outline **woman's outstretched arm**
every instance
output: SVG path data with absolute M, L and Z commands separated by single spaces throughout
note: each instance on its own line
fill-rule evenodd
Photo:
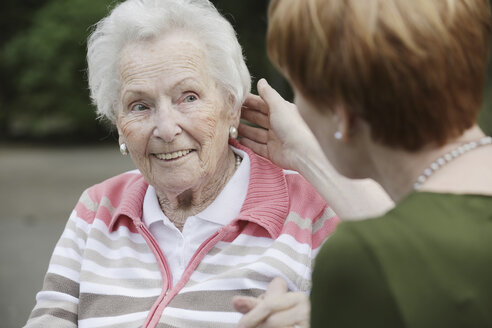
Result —
M 384 191 L 377 183 L 370 179 L 358 180 L 350 180 L 338 174 L 325 156 L 315 137 L 300 115 L 295 105 L 285 100 L 263 79 L 258 82 L 258 89 L 259 95 L 250 95 L 244 103 L 242 111 L 242 118 L 261 127 L 254 127 L 241 122 L 239 129 L 242 144 L 281 167 L 297 171 L 307 179 L 330 205 L 340 218 L 344 220 L 356 219 L 377 216 L 385 212 L 392 207 L 393 203 Z

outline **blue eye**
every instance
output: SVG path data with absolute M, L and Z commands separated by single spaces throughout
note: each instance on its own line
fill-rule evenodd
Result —
M 131 110 L 134 111 L 143 111 L 147 109 L 148 109 L 148 107 L 144 105 L 139 103 L 140 104 L 136 104 L 131 107 Z
M 197 97 L 194 95 L 189 95 L 184 98 L 184 102 L 193 102 L 197 100 Z

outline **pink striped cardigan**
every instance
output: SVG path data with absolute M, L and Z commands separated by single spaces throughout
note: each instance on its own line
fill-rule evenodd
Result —
M 234 327 L 241 315 L 233 310 L 230 299 L 235 295 L 260 296 L 274 277 L 280 276 L 286 280 L 290 290 L 309 292 L 313 260 L 321 245 L 334 230 L 339 220 L 318 194 L 300 175 L 284 171 L 236 143 L 232 145 L 247 152 L 251 161 L 251 175 L 247 196 L 238 217 L 203 243 L 192 258 L 178 283 L 173 287 L 169 268 L 163 253 L 141 219 L 143 199 L 148 185 L 137 171 L 125 173 L 91 187 L 82 194 L 53 253 L 42 290 L 37 295 L 37 302 L 25 327 Z

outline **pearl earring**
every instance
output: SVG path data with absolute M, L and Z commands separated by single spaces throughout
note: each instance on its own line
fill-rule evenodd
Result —
M 122 143 L 120 146 L 120 151 L 122 155 L 128 155 L 128 150 L 126 144 L 127 143 Z
M 229 130 L 229 134 L 230 138 L 235 139 L 238 137 L 238 131 L 236 127 L 234 126 L 230 126 Z
M 343 133 L 339 131 L 336 131 L 334 134 L 334 138 L 337 140 L 341 140 L 343 137 Z

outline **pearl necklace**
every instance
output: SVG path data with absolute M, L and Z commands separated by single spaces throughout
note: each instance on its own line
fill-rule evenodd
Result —
M 427 181 L 429 177 L 442 167 L 451 161 L 470 151 L 486 145 L 492 144 L 492 137 L 488 136 L 475 141 L 470 142 L 462 145 L 447 153 L 440 157 L 430 164 L 430 166 L 424 170 L 422 174 L 418 177 L 416 181 L 413 185 L 414 190 L 420 189 L 421 185 Z

